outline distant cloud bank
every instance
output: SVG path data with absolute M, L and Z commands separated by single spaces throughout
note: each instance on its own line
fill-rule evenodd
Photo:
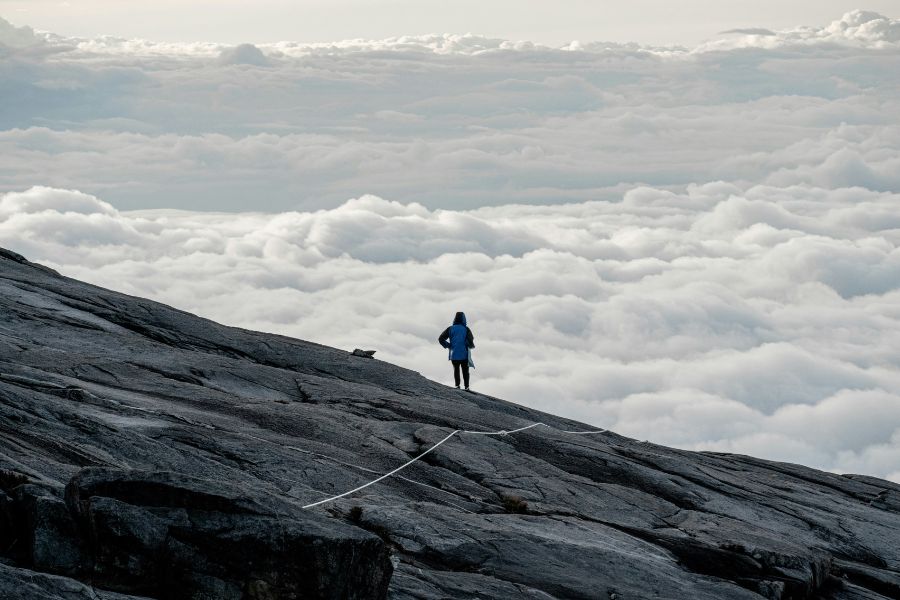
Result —
M 0 24 L 0 91 L 5 103 L 0 115 L 0 193 L 44 185 L 93 193 L 122 209 L 153 208 L 241 211 L 250 206 L 269 211 L 330 209 L 365 193 L 433 208 L 466 208 L 513 203 L 541 205 L 617 199 L 627 190 L 642 185 L 682 192 L 688 184 L 716 180 L 779 185 L 860 186 L 883 191 L 896 190 L 900 179 L 900 21 L 857 10 L 828 25 L 773 32 L 734 31 L 693 49 L 582 41 L 560 48 L 468 35 L 434 35 L 315 44 L 282 43 L 232 46 L 204 43 L 179 44 L 114 38 L 76 39 Z
M 559 50 L 601 52 L 625 48 L 665 56 L 676 54 L 696 54 L 723 48 L 792 46 L 825 42 L 863 47 L 886 47 L 900 43 L 900 22 L 872 11 L 854 10 L 823 27 L 807 26 L 778 31 L 760 28 L 737 28 L 722 33 L 741 36 L 716 40 L 691 48 L 676 46 L 652 46 L 606 42 L 572 43 L 558 48 L 526 41 L 514 41 L 469 34 L 440 34 L 403 36 L 377 40 L 356 39 L 331 42 L 306 43 L 289 41 L 255 45 L 262 51 L 273 56 L 304 57 L 312 55 L 331 55 L 376 52 L 403 52 L 474 55 L 499 51 L 545 52 Z M 122 54 L 129 56 L 178 56 L 211 57 L 228 50 L 253 45 L 243 44 L 236 47 L 213 43 L 176 43 L 106 36 L 91 39 L 69 38 L 45 32 L 36 33 L 29 27 L 16 27 L 0 19 L 0 43 L 14 47 L 33 44 L 36 40 L 47 45 L 64 45 L 72 51 L 90 55 L 99 53 Z M 770 37 L 775 39 L 762 41 L 759 37 Z
M 638 437 L 685 448 L 735 452 L 900 480 L 900 48 L 900 21 L 856 10 L 827 25 L 780 31 L 736 29 L 693 49 L 577 41 L 560 48 L 467 35 L 440 35 L 316 44 L 165 44 L 142 40 L 66 38 L 0 22 L 0 244 L 81 279 L 168 303 L 226 323 L 291 335 L 347 348 L 374 347 L 379 356 L 446 382 L 449 370 L 436 338 L 456 310 L 466 310 L 476 335 L 476 389 Z

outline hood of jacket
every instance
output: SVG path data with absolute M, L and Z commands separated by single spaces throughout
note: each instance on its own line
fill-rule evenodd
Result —
M 457 312 L 454 319 L 453 324 L 454 325 L 466 325 L 466 317 L 464 313 L 465 312 Z

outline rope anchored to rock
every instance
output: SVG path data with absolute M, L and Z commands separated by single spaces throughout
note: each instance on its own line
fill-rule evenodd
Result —
M 421 459 L 458 434 L 466 434 L 492 436 L 504 436 L 520 432 L 540 426 L 554 428 L 540 421 L 526 426 L 511 430 L 486 431 L 468 430 L 455 430 L 432 446 L 404 464 L 362 485 L 337 495 L 329 497 L 319 501 L 304 505 L 302 508 L 307 509 L 322 505 L 356 493 L 400 472 Z M 596 429 L 598 430 L 578 431 L 556 430 L 560 433 L 574 435 L 580 435 L 604 433 L 606 429 Z

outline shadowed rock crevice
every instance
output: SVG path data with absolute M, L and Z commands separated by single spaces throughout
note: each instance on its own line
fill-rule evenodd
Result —
M 446 599 L 450 598 L 757 599 L 875 600 L 900 597 L 900 486 L 870 477 L 823 473 L 803 467 L 726 454 L 686 452 L 637 442 L 610 432 L 574 437 L 561 432 L 593 428 L 479 394 L 462 394 L 400 367 L 309 342 L 226 327 L 156 303 L 69 280 L 4 250 L 0 253 L 0 597 L 56 600 L 201 597 L 258 600 L 332 598 Z M 301 506 L 359 486 L 421 454 L 455 429 L 508 431 L 539 421 L 551 426 L 495 437 L 460 434 L 398 475 L 320 508 L 305 510 Z

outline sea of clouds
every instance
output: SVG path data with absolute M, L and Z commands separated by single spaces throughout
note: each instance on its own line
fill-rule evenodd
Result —
M 155 207 L 223 211 L 328 209 L 365 194 L 436 208 L 474 208 L 516 203 L 553 204 L 616 199 L 639 184 L 680 191 L 688 184 L 722 180 L 749 185 L 810 183 L 824 187 L 862 186 L 882 192 L 900 187 L 900 92 L 900 22 L 873 13 L 853 12 L 825 27 L 775 32 L 729 33 L 693 49 L 579 42 L 558 48 L 465 35 L 437 35 L 326 44 L 281 43 L 256 46 L 155 43 L 141 40 L 64 38 L 0 23 L 0 157 L 0 193 L 42 185 L 93 193 L 122 210 Z
M 230 324 L 291 335 L 340 347 L 378 349 L 378 356 L 447 382 L 450 371 L 436 338 L 458 309 L 467 311 L 476 339 L 475 389 L 634 436 L 684 448 L 735 452 L 900 480 L 900 22 L 859 10 L 823 27 L 774 32 L 755 29 L 733 32 L 693 49 L 574 42 L 562 48 L 452 35 L 334 43 L 224 47 L 212 44 L 158 44 L 139 40 L 62 38 L 0 23 L 0 94 L 12 99 L 0 114 L 0 244 L 72 276 L 160 301 Z

